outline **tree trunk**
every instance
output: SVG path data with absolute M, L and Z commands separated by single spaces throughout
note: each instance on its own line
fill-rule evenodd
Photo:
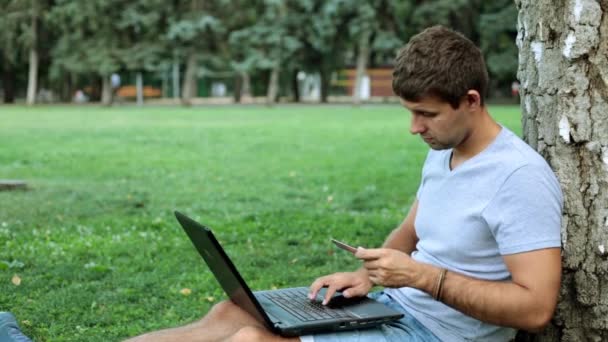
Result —
M 38 53 L 36 47 L 32 47 L 30 51 L 29 66 L 28 84 L 27 91 L 27 96 L 26 100 L 28 105 L 33 105 L 36 101 L 37 84 L 38 72 Z
M 73 85 L 71 73 L 64 70 L 62 72 L 60 89 L 59 91 L 60 101 L 63 102 L 68 102 L 71 100 L 73 92 L 72 91 L 72 83 Z
M 177 101 L 180 97 L 180 75 L 179 62 L 177 58 L 177 56 L 174 60 L 172 67 L 172 76 L 173 98 Z
M 16 76 L 15 71 L 13 66 L 7 63 L 3 65 L 2 78 L 2 82 L 4 94 L 4 103 L 14 103 L 15 99 L 15 88 Z
M 562 227 L 563 259 L 562 287 L 557 311 L 551 326 L 544 333 L 534 336 L 519 336 L 520 340 L 549 341 L 608 341 L 608 57 L 608 1 L 574 0 L 556 3 L 549 0 L 515 0 L 519 10 L 518 27 L 519 66 L 518 75 L 521 85 L 523 133 L 526 141 L 546 158 L 559 178 L 564 194 L 564 214 Z
M 112 103 L 112 86 L 111 82 L 110 75 L 103 75 L 101 76 L 102 80 L 102 90 L 101 99 L 102 105 L 106 106 L 110 106 Z
M 142 73 L 143 72 L 139 71 L 136 74 L 136 88 L 137 104 L 138 106 L 142 106 L 144 102 L 143 85 L 143 78 Z
M 293 99 L 296 103 L 300 102 L 300 98 L 299 83 L 298 76 L 299 70 L 295 69 L 292 75 L 291 85 L 292 87 Z
M 242 90 L 243 84 L 243 80 L 240 74 L 236 73 L 234 77 L 234 102 L 237 103 L 241 103 Z
M 355 84 L 353 90 L 353 102 L 356 106 L 361 104 L 361 97 L 363 81 L 364 75 L 365 77 L 369 54 L 369 46 L 370 32 L 366 31 L 361 35 L 358 48 L 357 65 L 356 71 Z
M 163 98 L 167 98 L 168 96 L 168 92 L 169 86 L 168 81 L 169 83 L 169 70 L 164 69 L 160 72 L 161 80 L 161 97 Z
M 242 85 L 240 90 L 241 98 L 246 100 L 247 101 L 251 101 L 251 84 L 250 77 L 248 72 L 242 72 L 241 75 L 242 81 Z
M 329 94 L 330 78 L 329 71 L 325 68 L 322 67 L 320 71 L 320 82 L 321 102 L 323 103 L 327 103 Z
M 36 101 L 37 83 L 38 77 L 39 59 L 37 43 L 38 27 L 37 0 L 32 0 L 32 9 L 31 26 L 32 37 L 29 60 L 29 69 L 28 82 L 26 103 L 29 105 L 33 105 Z
M 197 72 L 198 66 L 197 57 L 196 53 L 192 52 L 188 57 L 184 79 L 183 84 L 182 103 L 186 105 L 190 105 L 192 98 L 196 96 L 197 92 Z
M 280 66 L 276 65 L 271 71 L 271 72 L 268 85 L 267 93 L 267 97 L 266 101 L 267 105 L 273 105 L 276 103 L 278 91 L 278 82 L 279 78 Z

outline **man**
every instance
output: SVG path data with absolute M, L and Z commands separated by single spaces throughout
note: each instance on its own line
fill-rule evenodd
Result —
M 374 285 L 386 287 L 383 292 L 370 295 L 406 314 L 403 319 L 374 329 L 333 333 L 287 339 L 272 334 L 252 317 L 229 301 L 218 304 L 200 321 L 187 326 L 141 336 L 141 340 L 160 341 L 288 341 L 465 341 L 507 341 L 513 338 L 517 329 L 539 331 L 550 321 L 556 306 L 561 274 L 560 229 L 562 199 L 559 185 L 547 163 L 525 143 L 490 117 L 484 102 L 488 84 L 488 76 L 481 52 L 473 43 L 460 34 L 442 27 L 432 27 L 413 37 L 398 55 L 393 75 L 393 87 L 403 106 L 411 112 L 411 133 L 420 135 L 431 148 L 422 170 L 422 179 L 416 198 L 404 222 L 388 236 L 381 249 L 358 248 L 355 256 L 363 261 L 363 267 L 355 272 L 337 273 L 316 279 L 309 288 L 312 299 L 323 286 L 328 288 L 324 303 L 339 289 L 347 297 L 367 295 Z

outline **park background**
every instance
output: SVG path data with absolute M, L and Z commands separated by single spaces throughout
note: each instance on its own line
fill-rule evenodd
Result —
M 411 1 L 366 0 L 362 1 L 322 0 L 136 0 L 127 2 L 114 0 L 73 1 L 65 0 L 0 0 L 0 70 L 2 74 L 0 89 L 4 103 L 25 101 L 29 104 L 80 101 L 90 101 L 111 104 L 113 100 L 161 103 L 179 102 L 185 104 L 245 102 L 316 102 L 361 100 L 390 102 L 392 95 L 390 85 L 392 64 L 397 50 L 414 34 L 429 26 L 442 24 L 462 32 L 482 49 L 491 77 L 491 97 L 511 98 L 511 85 L 516 80 L 517 62 L 516 30 L 517 10 L 513 1 L 449 0 Z M 84 92 L 84 97 L 76 95 L 79 90 Z
M 308 284 L 315 276 L 357 266 L 357 262 L 329 245 L 330 236 L 363 245 L 379 245 L 386 234 L 402 220 L 414 196 L 427 147 L 408 133 L 409 116 L 390 93 L 390 71 L 395 53 L 415 32 L 439 23 L 463 32 L 480 47 L 487 62 L 491 80 L 489 108 L 498 121 L 519 134 L 551 164 L 564 190 L 563 280 L 557 312 L 549 328 L 539 335 L 521 335 L 517 341 L 599 341 L 608 339 L 608 229 L 608 109 L 608 31 L 607 0 L 530 0 L 502 1 L 459 0 L 379 1 L 299 0 L 234 1 L 0 0 L 0 97 L 6 105 L 0 106 L 0 176 L 2 188 L 20 191 L 0 191 L 0 310 L 14 311 L 26 333 L 38 341 L 114 341 L 150 330 L 183 324 L 199 318 L 212 305 L 225 297 L 171 215 L 176 208 L 212 226 L 254 289 Z

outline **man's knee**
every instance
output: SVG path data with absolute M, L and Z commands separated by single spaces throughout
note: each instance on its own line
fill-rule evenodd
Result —
M 240 329 L 235 334 L 230 337 L 229 342 L 247 342 L 254 341 L 252 342 L 259 341 L 267 341 L 270 333 L 267 332 L 262 329 L 257 327 L 248 326 Z
M 237 306 L 229 300 L 225 300 L 214 305 L 206 316 L 206 318 L 213 317 L 211 318 L 223 320 L 228 319 L 235 314 L 236 310 L 239 310 L 238 306 Z

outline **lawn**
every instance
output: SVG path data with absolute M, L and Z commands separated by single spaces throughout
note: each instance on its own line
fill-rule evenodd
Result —
M 415 194 L 427 148 L 420 138 L 408 134 L 409 114 L 397 105 L 360 106 L 306 106 L 290 105 L 271 108 L 235 106 L 191 108 L 155 107 L 126 107 L 104 108 L 92 106 L 0 107 L 0 178 L 27 180 L 29 191 L 0 192 L 0 310 L 15 313 L 26 333 L 37 341 L 114 341 L 150 330 L 183 324 L 198 318 L 225 296 L 172 215 L 177 209 L 211 226 L 253 289 L 309 285 L 314 278 L 333 271 L 357 269 L 358 262 L 329 243 L 331 236 L 355 245 L 378 246 L 404 216 Z M 516 132 L 521 133 L 519 107 L 494 106 L 489 109 L 497 120 Z

